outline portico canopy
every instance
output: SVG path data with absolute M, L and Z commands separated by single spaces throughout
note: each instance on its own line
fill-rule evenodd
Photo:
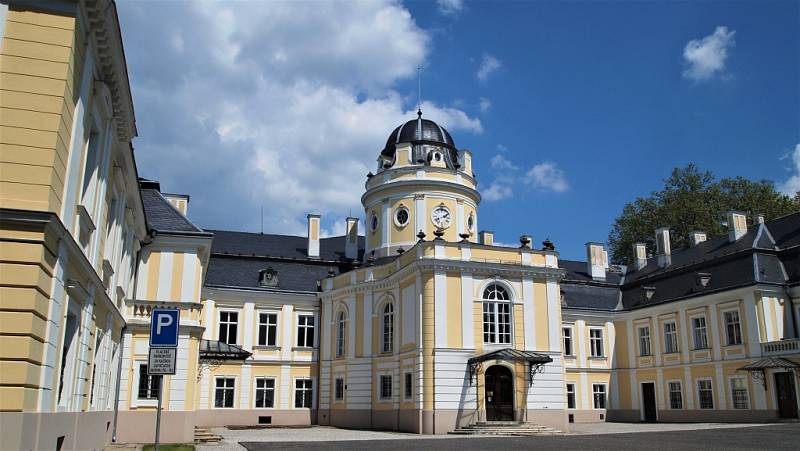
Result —
M 784 358 L 776 357 L 768 357 L 745 366 L 738 369 L 738 371 L 746 371 L 750 373 L 755 380 L 760 380 L 763 386 L 766 388 L 766 384 L 765 371 L 768 369 L 781 369 L 793 372 L 796 376 L 800 374 L 800 364 L 796 363 Z
M 208 340 L 202 339 L 200 345 L 199 354 L 200 360 L 245 360 L 253 354 L 240 347 L 214 340 Z
M 496 360 L 528 362 L 529 367 L 529 382 L 532 386 L 534 374 L 542 370 L 544 364 L 553 362 L 550 356 L 530 351 L 523 351 L 510 348 L 505 348 L 498 350 L 489 352 L 473 357 L 468 360 L 468 365 L 470 377 L 470 384 L 472 384 L 474 376 L 477 374 L 478 369 L 483 362 Z

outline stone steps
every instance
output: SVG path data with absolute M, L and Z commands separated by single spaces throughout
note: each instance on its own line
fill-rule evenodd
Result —
M 477 423 L 449 432 L 449 434 L 458 435 L 485 435 L 508 436 L 526 436 L 549 435 L 555 435 L 562 434 L 562 432 L 553 428 L 530 423 L 508 422 L 489 422 L 487 423 Z
M 211 432 L 209 429 L 205 428 L 195 427 L 194 434 L 194 443 L 217 443 L 221 441 L 222 437 Z

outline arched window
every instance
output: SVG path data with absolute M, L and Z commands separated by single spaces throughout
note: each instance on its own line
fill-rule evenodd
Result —
M 336 349 L 336 357 L 341 357 L 344 355 L 345 345 L 345 333 L 346 321 L 345 312 L 341 311 L 339 314 L 337 321 Z
M 510 297 L 506 289 L 497 283 L 489 285 L 484 291 L 483 296 L 483 321 L 484 343 L 490 343 L 511 344 L 511 313 Z
M 382 322 L 382 352 L 389 353 L 393 351 L 393 332 L 394 318 L 393 303 L 387 303 L 383 309 Z

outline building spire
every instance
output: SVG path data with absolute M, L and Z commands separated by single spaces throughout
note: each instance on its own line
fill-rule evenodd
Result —
M 422 114 L 421 107 L 421 72 L 422 68 L 419 64 L 417 68 L 418 74 L 418 110 L 417 114 L 420 119 Z

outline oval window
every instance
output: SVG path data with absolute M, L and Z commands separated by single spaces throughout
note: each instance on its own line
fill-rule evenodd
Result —
M 402 227 L 408 224 L 409 220 L 409 211 L 405 207 L 401 207 L 396 210 L 395 216 L 395 221 L 398 226 Z
M 377 215 L 373 214 L 371 218 L 370 227 L 371 231 L 374 232 L 377 230 L 379 222 Z

